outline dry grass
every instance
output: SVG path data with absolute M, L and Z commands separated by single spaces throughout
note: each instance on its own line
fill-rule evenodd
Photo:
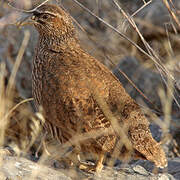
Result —
M 105 20 L 91 10 L 90 10 L 78 1 L 74 0 L 70 3 L 75 5 L 75 3 L 100 21 L 104 25 L 111 30 L 109 34 L 115 37 L 112 41 L 123 47 L 124 45 L 133 51 L 136 57 L 146 57 L 143 61 L 151 67 L 155 67 L 157 72 L 161 75 L 163 80 L 167 87 L 167 92 L 163 89 L 159 89 L 159 94 L 161 101 L 163 114 L 160 115 L 164 117 L 163 121 L 159 120 L 156 115 L 155 121 L 162 129 L 164 138 L 167 142 L 169 138 L 168 134 L 169 132 L 172 116 L 173 109 L 172 102 L 174 101 L 179 109 L 180 108 L 179 101 L 174 95 L 174 85 L 176 82 L 176 74 L 170 69 L 174 69 L 180 52 L 174 49 L 177 43 L 179 45 L 178 33 L 180 26 L 178 15 L 178 11 L 173 4 L 172 8 L 167 0 L 161 0 L 166 6 L 174 23 L 175 22 L 177 26 L 172 27 L 176 30 L 169 32 L 168 28 L 165 30 L 161 27 L 157 27 L 136 17 L 137 14 L 149 5 L 151 1 L 147 2 L 143 1 L 143 5 L 130 15 L 123 9 L 118 1 L 112 0 L 114 11 L 121 14 L 125 20 L 124 23 L 128 25 L 129 29 L 134 28 L 133 32 L 128 33 L 130 36 L 124 34 L 119 30 L 118 26 L 114 26 L 109 23 L 109 19 Z M 0 145 L 2 146 L 7 143 L 11 144 L 13 148 L 17 150 L 18 154 L 24 153 L 28 153 L 36 141 L 42 129 L 41 124 L 45 123 L 41 113 L 34 113 L 29 103 L 28 102 L 33 100 L 30 98 L 16 102 L 14 98 L 21 96 L 21 92 L 18 91 L 16 84 L 16 74 L 20 71 L 19 67 L 23 59 L 23 55 L 27 50 L 28 43 L 30 38 L 30 31 L 25 30 L 22 42 L 15 59 L 13 69 L 10 70 L 5 66 L 4 59 L 1 59 L 0 74 Z M 42 151 L 42 155 L 38 163 L 42 164 L 46 163 L 49 159 L 54 159 L 63 158 L 67 154 L 67 149 L 73 144 L 77 144 L 81 141 L 93 137 L 97 137 L 104 133 L 107 133 L 112 130 L 107 130 L 107 132 L 101 131 L 91 132 L 83 135 L 79 134 L 75 135 L 70 141 L 60 146 L 54 145 L 53 141 L 46 142 L 46 146 L 42 144 L 43 148 L 39 147 Z M 118 127 L 116 119 L 112 114 L 102 97 L 97 96 L 96 92 L 93 93 L 99 105 L 108 119 L 111 120 L 113 127 Z M 142 33 L 137 25 L 138 22 L 142 27 L 147 27 L 149 31 L 153 32 L 155 27 L 155 31 L 159 36 L 159 41 L 156 39 L 151 39 L 152 42 L 157 43 L 157 46 L 151 46 Z M 130 150 L 131 154 L 131 145 L 128 140 L 124 131 L 119 127 L 117 130 L 121 138 L 121 143 L 117 145 L 118 148 L 125 144 L 126 148 Z M 99 52 L 100 56 L 103 54 L 109 58 L 103 58 L 106 60 L 110 59 L 114 64 L 118 64 L 112 60 L 113 54 L 107 54 L 106 48 L 100 48 Z M 119 50 L 126 55 L 130 53 L 126 48 L 122 49 L 116 48 L 114 56 L 119 56 Z M 39 171 L 33 171 L 30 179 L 35 178 Z M 7 38 L 7 41 L 16 42 L 13 36 Z M 113 158 L 107 163 L 111 166 L 113 166 L 114 160 Z M 91 51 L 94 42 L 87 45 Z M 162 48 L 163 52 L 153 48 L 158 46 Z M 114 157 L 117 157 L 117 148 L 114 149 Z M 0 21 L 0 31 L 7 25 L 1 26 L 1 18 Z M 2 9 L 8 8 L 5 1 Z M 151 117 L 154 115 L 149 111 L 149 116 Z M 70 175 L 75 177 L 75 171 L 73 170 L 73 174 Z M 8 84 L 5 83 L 5 79 L 8 79 Z M 117 36 L 113 35 L 117 32 Z M 136 38 L 132 38 L 131 34 Z M 88 36 L 93 36 L 87 33 Z M 98 40 L 97 44 L 101 43 Z M 119 22 L 117 18 L 117 25 Z M 161 34 L 163 35 L 161 40 Z M 102 37 L 102 43 L 104 40 Z M 66 171 L 65 173 L 70 173 Z

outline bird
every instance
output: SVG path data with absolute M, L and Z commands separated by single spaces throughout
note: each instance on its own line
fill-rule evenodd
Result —
M 97 155 L 97 160 L 94 169 L 95 172 L 101 172 L 106 154 L 112 152 L 117 143 L 122 140 L 118 135 L 111 121 L 104 111 L 97 97 L 103 100 L 105 105 L 117 120 L 119 126 L 126 129 L 125 133 L 132 146 L 135 155 L 141 154 L 146 159 L 155 163 L 157 167 L 163 168 L 167 166 L 167 161 L 166 156 L 160 144 L 153 139 L 149 127 L 149 123 L 138 104 L 131 98 L 117 78 L 113 75 L 111 71 L 96 59 L 87 53 L 83 48 L 78 40 L 77 31 L 73 24 L 73 20 L 69 14 L 62 8 L 53 4 L 44 4 L 32 12 L 31 20 L 35 28 L 40 33 L 33 60 L 32 81 L 32 92 L 37 110 L 42 106 L 45 119 L 44 129 L 62 144 L 69 142 L 79 134 L 83 136 L 89 133 L 93 133 L 97 132 L 95 137 L 91 136 L 78 141 L 78 143 L 73 146 L 83 152 Z M 109 128 L 111 132 L 106 132 Z M 123 151 L 119 149 L 120 153 Z

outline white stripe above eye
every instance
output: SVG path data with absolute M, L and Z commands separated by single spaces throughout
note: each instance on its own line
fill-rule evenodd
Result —
M 60 18 L 63 17 L 58 13 L 54 13 L 50 11 L 44 11 L 40 13 L 44 13 L 52 15 Z

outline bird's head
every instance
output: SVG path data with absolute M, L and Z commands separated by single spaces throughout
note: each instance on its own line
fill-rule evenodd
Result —
M 40 34 L 48 36 L 53 36 L 62 38 L 67 35 L 68 36 L 73 36 L 75 30 L 70 16 L 63 10 L 59 7 L 54 5 L 42 5 L 42 6 L 33 11 L 33 15 L 32 15 L 31 19 L 34 25 Z

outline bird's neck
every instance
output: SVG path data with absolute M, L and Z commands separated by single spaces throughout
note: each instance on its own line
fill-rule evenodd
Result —
M 73 34 L 71 35 L 70 33 L 69 35 L 65 34 L 66 35 L 60 35 L 59 37 L 55 36 L 40 35 L 39 38 L 39 46 L 40 44 L 41 48 L 43 48 L 57 52 L 61 52 L 62 51 L 66 48 L 69 47 L 70 44 L 78 43 L 78 41 L 75 35 Z

